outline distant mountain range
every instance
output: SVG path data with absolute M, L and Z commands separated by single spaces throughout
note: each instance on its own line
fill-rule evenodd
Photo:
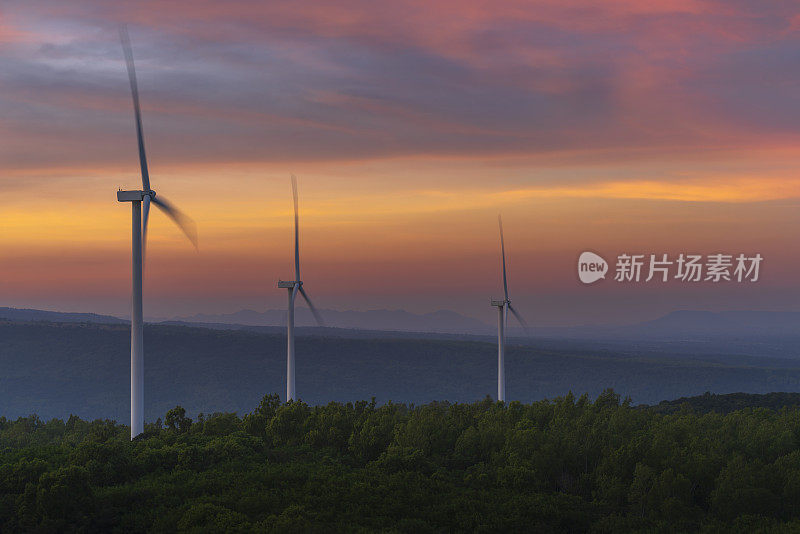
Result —
M 492 327 L 476 319 L 448 310 L 440 310 L 430 313 L 416 314 L 403 310 L 376 309 L 364 311 L 342 311 L 323 309 L 320 313 L 327 327 L 351 329 L 416 332 L 430 332 L 472 334 L 487 334 L 492 331 Z M 286 324 L 286 310 L 269 310 L 262 312 L 251 310 L 242 310 L 231 314 L 199 314 L 187 317 L 179 317 L 174 320 L 191 324 L 221 324 L 255 326 L 282 326 Z M 295 314 L 295 324 L 300 327 L 312 327 L 317 325 L 309 309 L 304 307 L 297 307 Z
M 639 329 L 641 333 L 653 336 L 668 336 L 680 332 L 689 337 L 710 336 L 714 337 L 751 335 L 766 336 L 800 336 L 800 312 L 738 311 L 717 312 L 699 311 L 676 311 L 658 319 L 640 324 Z
M 687 311 L 675 311 L 654 320 L 620 326 L 587 326 L 534 329 L 532 333 L 544 337 L 580 339 L 616 339 L 673 341 L 707 339 L 767 337 L 800 337 L 800 312 L 742 311 L 730 311 L 718 312 L 685 310 Z
M 591 325 L 564 327 L 531 327 L 527 334 L 535 338 L 572 339 L 676 341 L 712 339 L 773 338 L 800 338 L 800 312 L 742 311 L 729 311 L 719 312 L 686 310 L 672 312 L 657 319 L 625 325 Z M 495 335 L 497 327 L 452 311 L 442 310 L 425 314 L 415 314 L 402 310 L 341 311 L 321 310 L 327 326 L 335 328 L 408 332 L 466 334 L 482 336 Z M 208 315 L 196 315 L 177 319 L 177 321 L 188 324 L 263 326 L 283 326 L 286 321 L 286 312 L 282 310 L 270 310 L 263 312 L 243 310 L 232 314 Z M 307 327 L 317 326 L 308 308 L 298 308 L 296 312 L 297 325 Z M 509 324 L 509 335 L 522 337 L 526 334 L 520 327 Z
M 341 311 L 324 309 L 320 311 L 327 328 L 408 332 L 466 334 L 487 334 L 493 332 L 492 327 L 476 319 L 448 310 L 443 310 L 422 314 L 416 314 L 402 310 L 379 309 L 363 311 Z M 148 320 L 151 323 L 195 325 L 213 327 L 234 326 L 277 327 L 286 326 L 286 310 L 267 310 L 263 312 L 252 310 L 242 310 L 231 314 L 198 314 L 186 317 L 178 317 L 167 320 Z M 85 313 L 62 312 L 4 307 L 0 307 L 0 318 L 15 321 L 36 321 L 70 323 L 126 324 L 130 320 L 108 315 Z M 308 308 L 298 306 L 295 316 L 296 326 L 301 327 L 317 327 L 316 323 Z
M 641 404 L 710 392 L 800 392 L 800 359 L 783 356 L 747 356 L 716 348 L 710 353 L 673 351 L 673 345 L 636 343 L 624 345 L 598 341 L 532 340 L 526 346 L 513 339 L 506 353 L 508 398 L 523 401 L 587 392 L 593 398 L 608 386 Z M 354 401 L 375 396 L 378 402 L 394 401 L 418 404 L 435 400 L 474 401 L 496 393 L 496 345 L 493 340 L 445 339 L 447 334 L 394 334 L 386 338 L 379 332 L 315 329 L 297 337 L 297 385 L 300 398 L 313 404 Z M 66 323 L 0 320 L 0 417 L 15 417 L 37 412 L 44 419 L 75 414 L 85 418 L 106 417 L 127 421 L 129 412 L 130 330 L 126 324 Z M 178 404 L 203 412 L 252 410 L 265 393 L 285 394 L 286 337 L 277 327 L 247 327 L 255 330 L 230 330 L 154 324 L 146 324 L 144 333 L 145 353 L 145 414 L 150 422 Z
M 738 311 L 713 312 L 707 311 L 675 311 L 657 319 L 622 326 L 596 325 L 565 327 L 533 327 L 528 332 L 531 338 L 618 341 L 680 341 L 753 339 L 762 338 L 800 339 L 800 312 Z M 330 329 L 385 332 L 487 336 L 495 336 L 495 326 L 450 310 L 443 310 L 422 314 L 416 314 L 402 310 L 375 309 L 364 311 L 320 310 L 326 324 L 326 335 L 340 335 Z M 221 329 L 232 329 L 244 327 L 278 328 L 286 324 L 286 310 L 242 310 L 231 314 L 201 314 L 154 322 Z M 127 320 L 112 316 L 87 313 L 72 313 L 0 307 L 0 319 L 19 321 L 37 321 L 74 323 L 127 324 Z M 298 307 L 296 311 L 296 324 L 306 333 L 316 329 L 316 324 L 308 308 Z M 522 329 L 511 327 L 508 331 L 510 336 L 525 337 Z
M 643 403 L 703 393 L 800 391 L 800 313 L 774 312 L 700 312 L 686 311 L 631 325 L 536 329 L 531 337 L 511 336 L 507 353 L 508 391 L 510 398 L 526 401 L 573 392 L 595 395 L 608 386 Z M 330 324 L 361 327 L 318 328 L 307 326 L 298 329 L 298 386 L 302 398 L 315 404 L 369 398 L 419 403 L 432 400 L 471 401 L 493 393 L 496 387 L 496 346 L 491 326 L 483 325 L 490 334 L 441 333 L 445 328 L 452 332 L 478 330 L 483 324 L 450 311 L 421 315 L 400 311 L 378 311 L 329 313 Z M 0 416 L 15 416 L 35 412 L 48 417 L 75 413 L 83 416 L 127 418 L 130 336 L 127 321 L 113 316 L 8 308 L 0 308 Z M 251 409 L 265 392 L 284 392 L 285 332 L 280 323 L 283 311 L 245 312 L 224 316 L 192 316 L 187 323 L 166 322 L 146 325 L 146 412 L 150 421 L 178 403 L 206 411 Z M 310 315 L 301 324 L 311 324 Z
M 75 323 L 125 324 L 130 321 L 119 318 L 113 316 L 90 313 L 80 313 L 48 311 L 32 309 L 23 309 L 7 307 L 0 307 L 0 319 L 19 321 L 42 322 Z

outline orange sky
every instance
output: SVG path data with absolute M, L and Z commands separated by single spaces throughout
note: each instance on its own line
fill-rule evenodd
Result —
M 0 179 L 1 305 L 125 314 L 129 303 L 130 207 L 115 202 L 116 187 L 137 188 L 138 163 L 125 69 L 115 32 L 118 22 L 128 21 L 136 54 L 153 188 L 194 217 L 200 233 L 199 253 L 160 212 L 152 220 L 146 275 L 146 316 L 157 317 L 283 306 L 284 295 L 274 287 L 278 277 L 290 278 L 291 172 L 300 181 L 303 269 L 306 286 L 321 308 L 402 308 L 420 312 L 446 308 L 491 321 L 487 299 L 500 291 L 496 214 L 505 218 L 511 292 L 517 307 L 536 324 L 634 320 L 678 309 L 794 309 L 797 295 L 798 159 L 798 73 L 791 66 L 800 51 L 797 8 L 715 2 L 607 2 L 508 2 L 499 9 L 482 2 L 427 4 L 401 2 L 391 6 L 357 2 L 311 6 L 233 2 L 222 13 L 212 2 L 194 2 L 191 14 L 159 4 L 141 10 L 124 1 L 111 7 L 90 1 L 31 5 L 13 1 L 0 12 L 0 137 Z M 761 253 L 765 258 L 762 281 L 752 286 L 621 286 L 610 281 L 586 288 L 576 281 L 574 260 L 586 248 L 612 258 L 619 253 Z

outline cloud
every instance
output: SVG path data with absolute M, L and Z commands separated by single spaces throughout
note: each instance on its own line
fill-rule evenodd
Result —
M 564 151 L 602 153 L 680 152 L 706 146 L 736 148 L 796 142 L 799 107 L 795 96 L 800 77 L 791 66 L 797 57 L 798 37 L 792 22 L 797 10 L 786 4 L 724 3 L 692 1 L 641 2 L 414 2 L 200 2 L 130 2 L 10 3 L 8 10 L 16 28 L 11 34 L 33 36 L 0 51 L 2 134 L 15 140 L 0 151 L 4 167 L 99 164 L 127 161 L 131 141 L 130 108 L 116 32 L 118 22 L 130 23 L 139 70 L 148 143 L 163 163 L 257 161 L 333 161 L 418 156 L 533 155 Z
M 777 283 L 788 285 L 794 270 L 798 157 L 800 6 L 787 1 L 641 0 L 441 1 L 211 1 L 4 0 L 0 20 L 0 187 L 4 194 L 2 245 L 8 259 L 2 282 L 5 293 L 18 302 L 78 302 L 80 298 L 108 299 L 124 313 L 128 289 L 130 212 L 114 200 L 115 187 L 139 182 L 129 87 L 117 33 L 118 23 L 129 24 L 138 69 L 147 146 L 154 186 L 198 220 L 202 253 L 197 256 L 176 229 L 156 213 L 150 237 L 148 284 L 163 291 L 165 311 L 191 296 L 212 311 L 223 301 L 234 307 L 262 305 L 276 278 L 290 272 L 290 171 L 301 177 L 304 260 L 322 299 L 336 291 L 336 301 L 393 291 L 391 303 L 433 306 L 455 288 L 466 306 L 486 307 L 484 297 L 496 289 L 496 212 L 504 212 L 518 287 L 540 294 L 572 287 L 574 254 L 588 244 L 605 250 L 695 246 L 701 249 L 765 247 Z

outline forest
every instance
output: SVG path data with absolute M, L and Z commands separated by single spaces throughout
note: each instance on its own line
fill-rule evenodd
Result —
M 609 389 L 595 398 L 568 396 L 525 404 L 516 402 L 432 403 L 418 406 L 370 401 L 313 406 L 300 402 L 282 403 L 277 395 L 266 395 L 253 411 L 240 417 L 234 413 L 199 414 L 191 419 L 180 405 L 146 427 L 146 432 L 130 442 L 128 427 L 109 420 L 0 418 L 0 532 L 522 532 L 795 532 L 800 530 L 800 408 L 767 401 L 775 407 L 741 407 L 742 400 L 701 399 L 696 410 L 690 398 L 668 411 L 633 404 Z M 710 404 L 737 409 L 704 411 Z

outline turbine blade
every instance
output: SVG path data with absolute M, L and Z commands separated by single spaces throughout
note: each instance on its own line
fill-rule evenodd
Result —
M 138 87 L 131 44 L 126 25 L 121 25 L 119 31 L 127 68 L 131 89 L 135 116 L 139 155 L 143 190 L 150 191 L 150 183 L 143 136 L 141 114 L 139 99 Z
M 508 308 L 520 324 L 527 335 L 529 335 L 529 329 L 527 324 L 520 314 L 519 314 L 509 303 Z
M 325 326 L 323 320 L 321 316 L 312 303 L 306 292 L 302 286 L 300 286 L 299 290 L 302 296 L 307 303 L 315 319 L 319 326 Z
M 295 281 L 301 281 L 300 274 L 299 247 L 299 219 L 297 179 L 294 175 L 291 175 L 291 179 L 294 204 L 294 238 L 295 272 Z
M 498 219 L 500 234 L 501 244 L 502 264 L 503 284 L 505 299 L 508 300 L 507 274 L 506 273 L 506 261 L 504 249 L 504 240 L 503 231 L 502 220 L 500 215 L 498 215 Z
M 143 200 L 142 212 L 143 220 L 142 243 L 142 260 L 143 266 L 145 263 L 145 258 L 147 238 L 148 228 L 149 213 L 150 209 L 151 197 L 148 195 L 146 195 Z
M 179 227 L 193 244 L 196 249 L 198 248 L 198 244 L 196 224 L 192 219 L 176 208 L 162 196 L 157 196 L 152 198 L 152 203 L 162 209 Z

